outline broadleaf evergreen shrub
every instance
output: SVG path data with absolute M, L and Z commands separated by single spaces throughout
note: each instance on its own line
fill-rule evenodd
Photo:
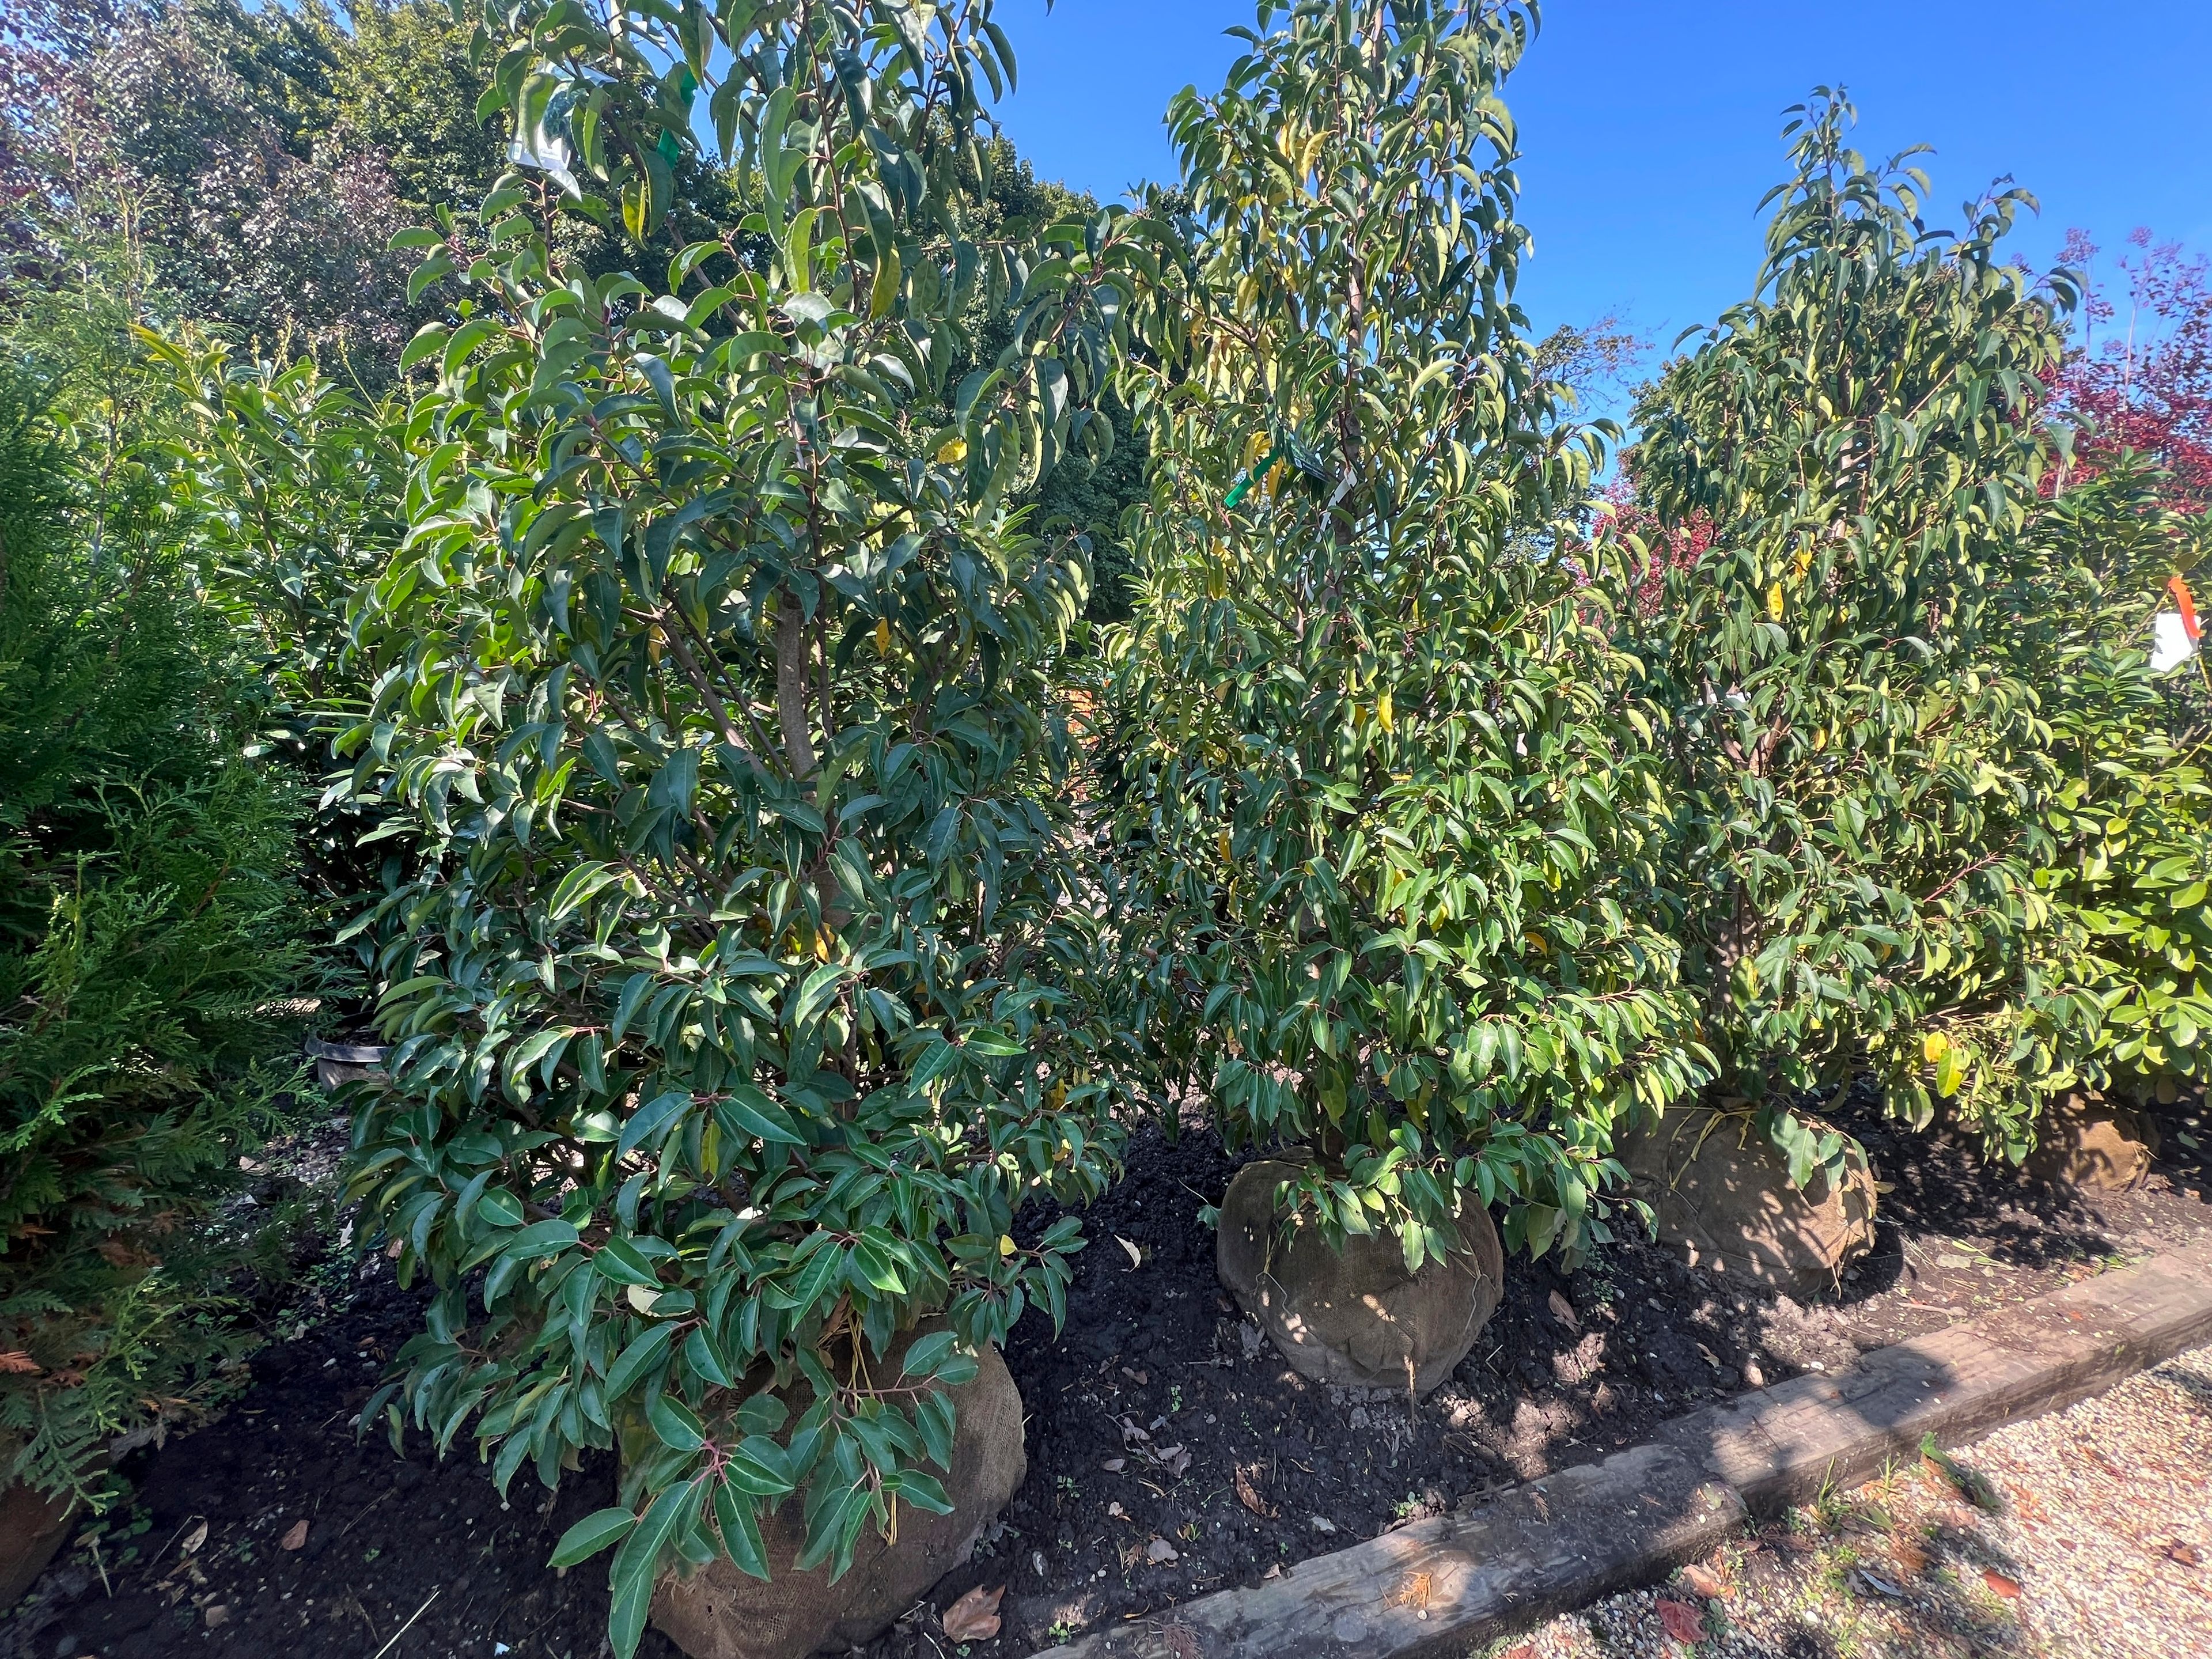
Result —
M 2161 732 L 2145 663 L 2152 559 L 2108 556 L 2107 542 L 2166 535 L 2107 489 L 2053 498 L 2069 434 L 2045 409 L 2077 284 L 2063 270 L 2040 281 L 2002 255 L 2025 193 L 2005 188 L 1966 206 L 1964 233 L 1931 231 L 1921 215 L 1928 182 L 1903 156 L 1874 166 L 1847 146 L 1850 106 L 1825 89 L 1791 119 L 1795 177 L 1775 191 L 1759 289 L 1666 369 L 1637 412 L 1633 521 L 1661 528 L 1621 605 L 1622 639 L 1662 707 L 1658 740 L 1676 816 L 1685 956 L 1722 1068 L 1718 1095 L 1757 1106 L 1798 1180 L 1845 1153 L 1792 1109 L 1873 1071 L 1891 1110 L 1922 1126 L 1943 1109 L 2017 1159 L 2048 1099 L 2107 1069 L 2090 1062 L 2134 969 L 2095 962 L 2092 939 L 2160 923 L 2153 915 L 2094 919 L 2101 855 L 2084 842 L 2089 798 L 2113 803 L 2159 772 L 2164 808 L 2185 819 L 2196 785 Z M 2124 907 L 2166 904 L 2145 885 Z
M 1561 534 L 1587 495 L 1602 434 L 1574 427 L 1561 388 L 1540 371 L 1512 291 L 1527 234 L 1515 219 L 1514 129 L 1499 93 L 1534 23 L 1520 6 L 1297 4 L 1262 16 L 1217 97 L 1180 96 L 1170 112 L 1194 248 L 1180 349 L 1132 368 L 1133 401 L 1152 424 L 1153 487 L 1134 535 L 1145 596 L 1116 655 L 1117 836 L 1147 1030 L 1175 1091 L 1202 1097 L 1231 1144 L 1302 1143 L 1318 1154 L 1287 1203 L 1330 1234 L 1395 1232 L 1411 1265 L 1455 1244 L 1462 1202 L 1500 1205 L 1509 1246 L 1576 1254 L 1607 1237 L 1614 1126 L 1692 1091 L 1706 1076 L 1668 934 L 1659 857 L 1668 819 L 1656 767 L 1580 563 Z
M 2060 490 L 2038 520 L 2040 580 L 2015 607 L 2016 624 L 2042 641 L 2037 681 L 2058 781 L 2041 810 L 2051 850 L 2031 878 L 2052 916 L 2033 963 L 2033 994 L 2021 998 L 2021 1030 L 2007 1051 L 1987 1045 L 1991 1060 L 2034 1073 L 2046 1095 L 2077 1088 L 2130 1099 L 2172 1101 L 2179 1088 L 2204 1089 L 2212 1071 L 2212 779 L 2208 779 L 2204 748 L 2212 732 L 2212 695 L 2201 656 L 2160 676 L 2149 666 L 2149 617 L 2173 603 L 2169 583 L 2212 562 L 2212 519 L 2172 507 L 2172 480 L 2141 457 L 2122 454 L 2096 477 Z
M 902 1504 L 940 1509 L 951 1423 L 943 1391 L 1032 1304 L 1062 1314 L 1075 1219 L 1018 1238 L 1017 1214 L 1033 1197 L 1091 1198 L 1114 1171 L 1120 1051 L 1072 809 L 1053 665 L 1086 590 L 1081 545 L 1039 540 L 1009 503 L 1066 456 L 1109 451 L 1092 406 L 1125 338 L 1153 228 L 1121 210 L 971 234 L 967 206 L 989 191 L 980 88 L 1012 73 L 989 10 L 772 4 L 684 11 L 680 29 L 641 6 L 612 33 L 566 6 L 486 15 L 499 94 L 543 161 L 566 155 L 568 183 L 517 174 L 485 202 L 486 253 L 426 230 L 422 279 L 465 277 L 467 299 L 407 352 L 437 374 L 405 416 L 407 538 L 359 604 L 354 626 L 373 707 L 343 739 L 357 784 L 422 860 L 370 916 L 395 1085 L 358 1117 L 349 1190 L 435 1297 L 387 1413 L 448 1443 L 471 1434 L 502 1486 L 526 1463 L 550 1485 L 576 1447 L 623 1447 L 623 1512 L 593 1518 L 561 1559 L 613 1544 L 611 1637 L 629 1652 L 661 1572 L 721 1556 L 764 1572 L 757 1512 L 803 1492 L 809 1565 L 843 1570 L 864 1528 L 892 1526 Z M 702 92 L 750 216 L 641 277 L 594 275 L 563 257 L 548 221 L 574 211 L 651 234 Z M 902 1380 L 872 1365 L 898 1332 L 938 1313 L 951 1330 L 912 1349 Z M 957 381 L 949 373 L 1000 321 L 995 348 Z

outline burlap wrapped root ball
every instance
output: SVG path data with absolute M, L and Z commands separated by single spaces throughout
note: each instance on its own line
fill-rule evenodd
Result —
M 1409 1273 L 1395 1234 L 1352 1236 L 1340 1254 L 1310 1224 L 1286 1230 L 1276 1207 L 1276 1189 L 1301 1173 L 1295 1164 L 1265 1159 L 1248 1165 L 1233 1178 L 1219 1209 L 1217 1268 L 1224 1285 L 1297 1371 L 1320 1382 L 1427 1395 L 1449 1378 L 1495 1310 L 1502 1291 L 1504 1261 L 1498 1237 L 1485 1208 L 1471 1201 L 1461 1212 L 1462 1248 Z
M 1668 1112 L 1658 1122 L 1631 1131 L 1619 1139 L 1615 1152 L 1630 1173 L 1633 1195 L 1651 1206 L 1658 1241 L 1692 1265 L 1802 1297 L 1834 1286 L 1845 1269 L 1873 1246 L 1877 1195 L 1874 1174 L 1859 1156 L 1838 1183 L 1819 1172 L 1805 1189 L 1791 1185 L 1787 1158 L 1757 1127 L 1749 1114 L 1698 1109 Z
M 849 1571 L 832 1583 L 826 1566 L 801 1572 L 794 1566 L 805 1538 L 800 1501 L 791 1498 L 762 1527 L 770 1579 L 763 1583 L 722 1558 L 690 1576 L 664 1580 L 652 1603 L 651 1622 L 693 1659 L 805 1659 L 823 1647 L 860 1648 L 884 1632 L 944 1576 L 968 1560 L 981 1534 L 1011 1499 L 1026 1474 L 1022 1398 L 999 1352 L 985 1348 L 976 1376 L 950 1391 L 956 1414 L 951 1472 L 937 1471 L 953 1510 L 944 1516 L 902 1506 L 895 1543 L 871 1527 L 863 1533 Z M 927 1320 L 894 1345 L 879 1366 L 885 1375 L 896 1375 L 911 1341 L 944 1324 Z M 807 1401 L 793 1399 L 794 1416 Z
M 2148 1176 L 2161 1141 L 2157 1128 L 2147 1112 L 2126 1101 L 2075 1094 L 2052 1107 L 2036 1126 L 2037 1143 L 2026 1161 L 2026 1171 L 2035 1180 L 2094 1194 L 2115 1194 L 2132 1190 Z

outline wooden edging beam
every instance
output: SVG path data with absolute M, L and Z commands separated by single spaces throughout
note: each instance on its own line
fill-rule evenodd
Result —
M 1891 1457 L 1911 1455 L 1929 1433 L 1947 1446 L 2065 1406 L 2212 1338 L 2212 1235 L 2193 1244 L 1945 1330 L 1865 1354 L 1844 1373 L 1808 1375 L 1686 1414 L 1644 1444 L 1521 1486 L 1480 1505 L 1419 1522 L 1299 1565 L 1275 1581 L 1206 1595 L 1149 1619 L 1088 1633 L 1035 1659 L 1405 1659 L 1453 1655 L 1701 1557 L 1752 1518 L 1773 1515 L 1830 1484 L 1855 1485 Z

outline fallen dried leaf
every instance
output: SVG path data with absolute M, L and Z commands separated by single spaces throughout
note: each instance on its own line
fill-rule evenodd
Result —
M 203 1608 L 204 1624 L 210 1630 L 228 1622 L 231 1612 L 226 1604 L 214 1604 Z
M 1697 1595 L 1708 1600 L 1722 1599 L 1727 1595 L 1727 1585 L 1718 1575 L 1700 1565 L 1692 1565 L 1682 1569 L 1683 1581 Z
M 1137 1244 L 1117 1234 L 1115 1238 L 1127 1254 L 1131 1261 L 1133 1269 L 1141 1267 L 1143 1259 L 1141 1249 Z
M 1930 1562 L 1929 1553 L 1917 1543 L 1909 1539 L 1899 1538 L 1893 1541 L 1892 1553 L 1899 1566 L 1906 1574 L 1917 1576 L 1925 1571 Z
M 1663 1599 L 1657 1601 L 1657 1610 L 1662 1625 L 1670 1637 L 1685 1644 L 1694 1644 L 1704 1640 L 1707 1633 L 1703 1618 L 1699 1612 L 1689 1604 L 1680 1601 Z
M 1981 1576 L 1984 1583 L 1990 1591 L 2002 1600 L 2016 1600 L 2021 1595 L 2021 1586 L 2017 1581 L 1992 1569 L 1984 1569 Z
M 1534 1659 L 1534 1650 L 1532 1644 L 1522 1644 L 1498 1656 L 1496 1659 Z
M 188 1557 L 195 1553 L 206 1541 L 209 1529 L 208 1522 L 202 1520 L 185 1534 L 179 1544 L 179 1555 Z
M 1149 1380 L 1148 1374 L 1144 1371 L 1124 1366 L 1120 1368 L 1122 1375 L 1128 1377 L 1140 1386 L 1147 1384 Z
M 1179 1559 L 1178 1553 L 1166 1539 L 1156 1537 L 1150 1541 L 1146 1552 L 1147 1560 L 1155 1565 L 1170 1563 Z
M 1863 1566 L 1856 1570 L 1861 1581 L 1869 1588 L 1879 1595 L 1893 1599 L 1902 1599 L 1903 1592 L 1901 1588 L 1888 1579 Z
M 1109 1502 L 1107 1511 L 1109 1516 L 1114 1518 L 1125 1518 L 1127 1513 L 1122 1505 L 1117 1501 Z
M 1127 1459 L 1122 1457 L 1115 1457 L 1104 1461 L 1101 1466 L 1103 1472 L 1120 1473 L 1126 1468 Z
M 1281 1577 L 1282 1569 L 1280 1563 L 1272 1564 L 1261 1577 L 1263 1582 Z
M 282 1536 L 279 1548 L 288 1552 L 295 1552 L 303 1547 L 308 1536 L 309 1522 L 308 1518 L 301 1517 Z
M 1261 1498 L 1243 1469 L 1240 1468 L 1233 1471 L 1232 1484 L 1236 1495 L 1242 1504 L 1256 1516 L 1265 1518 L 1272 1516 L 1274 1512 Z
M 2186 1542 L 2176 1540 L 2166 1545 L 2161 1553 L 2165 1557 L 2179 1565 L 2193 1568 L 2201 1565 L 2203 1558 L 2200 1551 Z
M 998 1635 L 1001 1625 L 998 1609 L 1006 1587 L 987 1589 L 979 1584 L 961 1596 L 946 1609 L 941 1623 L 946 1638 L 957 1642 L 983 1640 Z
M 1579 1322 L 1572 1306 L 1559 1291 L 1554 1289 L 1549 1293 L 1548 1306 L 1553 1316 L 1571 1329 L 1579 1329 Z

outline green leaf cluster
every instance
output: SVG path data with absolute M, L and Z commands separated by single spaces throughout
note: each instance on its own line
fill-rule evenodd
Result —
M 2060 780 L 2040 809 L 2049 850 L 2031 872 L 2033 889 L 2051 904 L 2051 927 L 2036 941 L 2033 978 L 2022 987 L 2023 1052 L 2047 1095 L 2074 1088 L 2172 1102 L 2179 1088 L 2212 1081 L 2212 787 L 2203 760 L 2212 711 L 2202 659 L 2157 677 L 2144 653 L 2149 615 L 2172 604 L 2167 585 L 2176 573 L 2205 569 L 2212 546 L 2212 524 L 2168 507 L 2164 479 L 2140 458 L 2124 457 L 2096 477 L 2061 489 L 2038 525 L 2044 580 L 2018 616 L 2037 633 L 2045 665 L 2037 678 Z
M 1451 1220 L 1464 1203 L 1499 1204 L 1512 1246 L 1576 1253 L 1607 1238 L 1613 1127 L 1683 1096 L 1706 1077 L 1665 919 L 1664 798 L 1649 730 L 1563 529 L 1587 495 L 1604 434 L 1573 427 L 1562 389 L 1539 368 L 1512 291 L 1528 234 L 1516 220 L 1515 131 L 1499 89 L 1535 24 L 1522 7 L 1309 3 L 1262 17 L 1218 96 L 1183 94 L 1171 109 L 1191 251 L 1170 349 L 1131 368 L 1131 404 L 1151 422 L 1153 484 L 1133 542 L 1147 578 L 1138 616 L 1115 648 L 1116 847 L 1140 1020 L 1174 1090 L 1202 1097 L 1232 1143 L 1301 1142 L 1316 1156 L 1287 1202 L 1331 1235 L 1395 1232 L 1411 1266 L 1456 1243 Z
M 1099 963 L 1097 908 L 1068 796 L 1070 749 L 1054 666 L 1087 588 L 1082 547 L 1033 536 L 1018 506 L 1063 459 L 1110 451 L 1096 404 L 1155 265 L 1156 227 L 1121 210 L 1048 222 L 972 211 L 994 152 L 980 131 L 979 86 L 1012 73 L 988 7 L 732 5 L 628 8 L 619 32 L 566 4 L 520 11 L 494 86 L 543 156 L 570 145 L 577 193 L 555 198 L 517 176 L 486 198 L 481 231 L 412 233 L 422 283 L 452 275 L 465 297 L 405 354 L 435 376 L 404 415 L 405 533 L 349 618 L 369 707 L 341 738 L 353 796 L 418 859 L 355 932 L 374 952 L 395 1087 L 357 1119 L 350 1191 L 436 1296 L 388 1413 L 448 1443 L 468 1430 L 503 1485 L 526 1464 L 550 1484 L 576 1447 L 622 1445 L 624 1507 L 565 1545 L 565 1559 L 614 1540 L 612 1636 L 629 1652 L 659 1573 L 722 1556 L 763 1571 L 757 1513 L 803 1493 L 807 1562 L 842 1571 L 864 1528 L 893 1526 L 901 1503 L 937 1509 L 952 1423 L 944 1391 L 1034 1303 L 1059 1318 L 1079 1235 L 1071 1218 L 1016 1240 L 1025 1201 L 1095 1196 L 1115 1169 L 1120 1031 Z M 687 143 L 685 69 L 756 210 L 645 281 L 568 258 L 548 213 L 597 213 L 584 181 L 605 187 L 635 234 L 664 210 L 664 137 Z M 914 1345 L 903 1382 L 879 1365 L 895 1337 L 939 1313 L 950 1330 Z
M 1823 1154 L 1790 1108 L 1870 1067 L 1894 1111 L 1923 1126 L 1942 1109 L 2018 1158 L 2051 1096 L 2110 1078 L 2113 1023 L 2142 1022 L 2148 1004 L 2121 984 L 2144 967 L 2100 969 L 2088 942 L 2151 929 L 2138 947 L 2154 954 L 2177 941 L 2162 881 L 2184 902 L 2203 849 L 2199 774 L 2180 768 L 2142 653 L 2154 593 L 2179 545 L 2124 480 L 2063 490 L 2068 434 L 2042 409 L 2079 289 L 2063 270 L 2039 281 L 2002 254 L 2025 193 L 2003 188 L 1965 208 L 1965 231 L 1931 230 L 1922 216 L 1927 182 L 1905 155 L 1873 165 L 1847 146 L 1850 106 L 1824 88 L 1790 124 L 1796 175 L 1774 191 L 1760 287 L 1670 366 L 1643 402 L 1629 471 L 1646 521 L 1710 528 L 1710 547 L 1688 559 L 1658 550 L 1618 598 L 1623 643 L 1660 708 L 1656 737 L 1674 811 L 1684 949 L 1726 1097 L 1759 1103 L 1801 1178 Z M 2130 868 L 2123 921 L 2095 915 L 2110 890 L 2100 837 L 2132 848 L 2148 836 L 2160 855 Z M 2195 1019 L 2178 1006 L 2161 1042 L 2191 1032 Z
M 116 407 L 70 410 L 11 361 L 0 374 L 0 1480 L 102 1501 L 108 1442 L 188 1419 L 234 1381 L 228 1364 L 245 1346 L 227 1298 L 268 1243 L 248 1215 L 224 1206 L 243 1182 L 238 1159 L 286 1121 L 300 1030 L 295 999 L 314 988 L 295 875 L 295 835 L 305 803 L 281 776 L 249 760 L 262 695 L 235 653 L 230 617 L 201 589 L 178 530 L 184 514 L 160 435 Z

